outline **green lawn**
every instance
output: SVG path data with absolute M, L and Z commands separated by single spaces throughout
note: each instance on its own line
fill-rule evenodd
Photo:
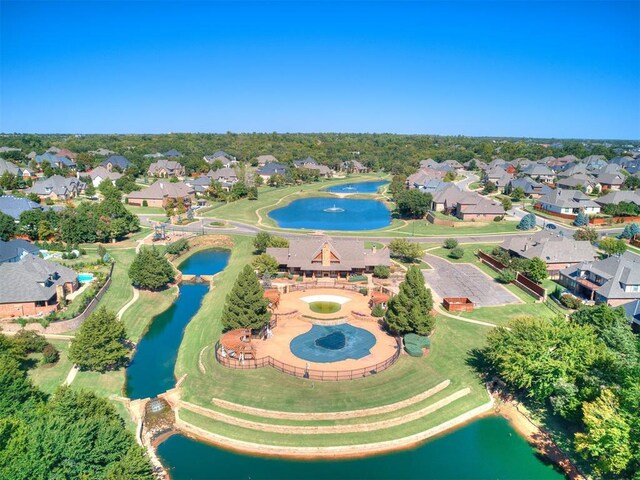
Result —
M 113 271 L 111 284 L 107 291 L 100 301 L 99 306 L 104 306 L 109 310 L 115 313 L 133 297 L 133 293 L 128 275 L 128 269 L 135 256 L 135 248 L 125 249 L 107 248 L 108 252 L 116 262 Z
M 498 244 L 480 243 L 471 243 L 467 244 L 458 244 L 464 251 L 464 256 L 459 259 L 454 259 L 448 256 L 451 250 L 442 247 L 428 251 L 425 253 L 443 258 L 452 263 L 470 263 L 477 264 L 478 262 L 475 253 L 479 250 L 490 253 Z
M 49 340 L 60 352 L 60 357 L 57 363 L 50 365 L 44 364 L 40 364 L 33 369 L 29 370 L 29 375 L 35 385 L 45 392 L 51 394 L 64 382 L 72 366 L 71 362 L 68 359 L 68 354 L 70 342 L 65 340 Z M 43 356 L 40 354 L 36 354 L 31 357 L 40 361 Z
M 110 395 L 115 395 L 120 396 L 124 395 L 125 373 L 125 368 L 116 371 L 110 371 L 103 374 L 98 372 L 82 371 L 77 374 L 72 386 L 73 388 L 89 390 L 107 399 Z
M 151 207 L 135 206 L 126 204 L 125 207 L 131 212 L 137 215 L 165 215 L 166 213 L 164 209 L 160 207 Z
M 127 332 L 127 336 L 134 342 L 138 342 L 148 327 L 153 317 L 158 315 L 170 307 L 176 297 L 177 287 L 173 287 L 159 292 L 140 291 L 140 298 L 123 313 L 122 320 L 125 324 Z

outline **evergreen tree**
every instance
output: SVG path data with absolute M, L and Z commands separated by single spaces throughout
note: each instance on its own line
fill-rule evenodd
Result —
M 390 299 L 385 317 L 386 322 L 390 330 L 397 334 L 415 333 L 421 335 L 429 335 L 433 329 L 435 320 L 431 313 L 433 301 L 430 289 L 426 288 L 423 276 L 418 267 L 410 266 L 405 279 L 401 284 L 399 293 Z
M 136 256 L 129 269 L 129 276 L 133 285 L 143 289 L 156 290 L 166 287 L 167 284 L 174 280 L 174 271 L 168 260 L 155 248 L 151 248 L 143 247 Z
M 0 212 L 0 240 L 7 241 L 15 235 L 17 227 L 13 217 L 2 212 Z
M 588 217 L 582 212 L 580 212 L 576 217 L 573 223 L 576 226 L 580 227 L 584 226 L 588 224 Z
M 521 230 L 529 230 L 535 227 L 536 223 L 536 217 L 533 213 L 529 213 L 523 217 L 519 223 L 516 228 L 520 229 Z
M 87 318 L 81 326 L 71 345 L 69 352 L 69 359 L 81 369 L 103 372 L 112 369 L 116 369 L 127 362 L 128 350 L 125 345 L 126 339 L 126 331 L 123 323 L 117 319 L 115 314 L 106 310 L 106 307 L 102 307 Z
M 636 235 L 640 234 L 640 227 L 637 223 L 633 223 L 631 224 L 627 224 L 624 229 L 624 230 L 620 236 L 620 238 L 629 239 L 633 239 Z
M 269 302 L 264 296 L 264 291 L 254 271 L 250 265 L 246 265 L 238 276 L 234 285 L 231 291 L 226 298 L 226 303 L 222 315 L 222 322 L 225 330 L 229 330 L 239 328 L 249 328 L 257 331 L 269 322 L 271 315 L 268 309 Z

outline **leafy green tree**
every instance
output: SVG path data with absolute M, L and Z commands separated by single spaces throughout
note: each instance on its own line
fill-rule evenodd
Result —
M 399 293 L 390 299 L 385 316 L 385 320 L 389 329 L 396 334 L 400 335 L 408 333 L 415 333 L 419 335 L 430 335 L 436 322 L 431 312 L 433 305 L 431 290 L 426 288 L 424 278 L 421 272 L 417 266 L 411 266 L 408 270 L 404 281 L 400 284 Z
M 269 322 L 271 314 L 268 310 L 269 301 L 264 297 L 264 291 L 253 269 L 250 265 L 246 265 L 237 278 L 231 292 L 227 295 L 224 309 L 222 313 L 222 323 L 225 329 L 228 330 L 239 328 L 249 328 L 253 330 L 257 330 L 263 327 Z
M 432 200 L 431 194 L 422 192 L 416 189 L 412 189 L 410 190 L 404 190 L 398 193 L 395 197 L 399 214 L 405 218 L 423 218 L 428 212 L 431 206 Z
M 499 272 L 497 279 L 500 283 L 507 284 L 511 283 L 515 281 L 517 276 L 517 272 L 511 268 L 505 268 Z
M 133 285 L 143 289 L 156 290 L 166 287 L 168 283 L 172 282 L 175 277 L 173 268 L 167 259 L 161 255 L 157 248 L 142 247 L 134 259 L 129 269 L 129 277 Z
M 535 257 L 529 261 L 525 270 L 525 274 L 528 278 L 537 283 L 540 283 L 544 280 L 549 276 L 548 272 L 547 267 L 544 261 L 537 257 Z
M 604 389 L 598 398 L 592 402 L 588 402 L 583 405 L 584 414 L 583 419 L 587 431 L 575 434 L 575 444 L 576 450 L 593 463 L 599 475 L 605 476 L 618 475 L 624 471 L 632 458 L 632 452 L 630 446 L 630 426 L 620 411 L 618 401 L 610 389 Z
M 17 226 L 13 217 L 2 212 L 0 212 L 0 240 L 7 241 L 15 235 L 17 228 Z
M 272 237 L 269 233 L 265 232 L 258 232 L 254 238 L 253 243 L 255 252 L 260 253 L 264 253 L 270 245 L 271 237 Z
M 518 202 L 522 200 L 525 196 L 525 192 L 523 188 L 521 187 L 517 187 L 512 190 L 511 195 L 512 200 Z
M 488 194 L 489 194 L 493 193 L 497 191 L 497 187 L 495 183 L 491 181 L 487 181 L 485 184 L 483 191 L 483 193 Z
M 263 253 L 254 258 L 252 262 L 252 265 L 259 275 L 263 275 L 268 272 L 271 276 L 278 272 L 279 264 L 277 260 L 273 256 Z
M 413 262 L 421 258 L 423 253 L 422 247 L 417 243 L 408 241 L 408 240 L 400 238 L 401 239 L 393 239 L 389 244 L 389 248 L 391 256 L 403 259 L 404 261 Z
M 606 256 L 619 255 L 623 254 L 626 250 L 627 246 L 624 240 L 611 237 L 606 237 L 599 241 L 599 248 L 604 252 Z
M 39 234 L 38 234 L 40 222 L 46 217 L 43 211 L 39 209 L 33 209 L 31 210 L 27 210 L 21 213 L 18 228 L 21 233 L 25 234 L 32 240 L 39 240 Z
M 574 220 L 573 224 L 576 226 L 581 227 L 587 225 L 589 222 L 588 218 L 583 212 L 579 212 Z
M 508 197 L 504 197 L 501 201 L 503 208 L 506 211 L 510 210 L 514 207 L 513 206 L 511 199 Z
M 586 226 L 577 230 L 574 235 L 574 239 L 580 241 L 588 241 L 592 243 L 598 239 L 598 235 L 597 231 L 593 228 Z
M 96 193 L 96 189 L 92 181 L 89 177 L 83 177 L 82 179 L 85 183 L 86 184 L 85 191 L 84 190 L 85 195 L 89 197 L 93 197 Z
M 113 312 L 108 311 L 105 307 L 101 307 L 89 316 L 82 324 L 78 333 L 72 342 L 69 352 L 69 360 L 75 364 L 82 370 L 89 370 L 101 372 L 117 369 L 126 364 L 129 351 L 125 345 L 127 339 L 124 325 Z
M 635 190 L 639 188 L 640 188 L 640 178 L 637 177 L 632 175 L 628 175 L 625 179 L 622 185 L 622 189 L 627 190 Z
M 455 172 L 451 171 L 450 171 L 446 173 L 443 179 L 443 181 L 448 183 L 453 182 L 456 178 L 457 176 Z

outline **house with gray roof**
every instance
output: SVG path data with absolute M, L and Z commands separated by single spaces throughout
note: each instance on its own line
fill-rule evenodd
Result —
M 586 174 L 577 174 L 570 177 L 560 178 L 557 180 L 556 185 L 559 189 L 567 189 L 572 190 L 579 189 L 590 195 L 594 190 L 603 188 L 593 176 Z
M 0 175 L 7 173 L 19 177 L 23 177 L 23 170 L 13 163 L 2 158 L 0 158 Z
M 617 256 L 611 256 L 603 260 L 583 262 L 563 270 L 560 273 L 559 282 L 577 296 L 599 303 L 606 303 L 611 306 L 619 306 L 640 299 L 640 256 L 630 252 Z
M 549 168 L 545 165 L 537 164 L 534 163 L 524 168 L 521 173 L 539 182 L 550 184 L 554 182 L 556 176 L 554 172 Z
M 182 182 L 173 183 L 165 180 L 159 180 L 147 188 L 137 191 L 131 192 L 128 196 L 128 201 L 130 205 L 142 206 L 146 202 L 147 206 L 152 207 L 159 207 L 164 208 L 172 201 L 176 202 L 181 201 L 186 207 L 190 206 L 195 197 L 195 192 L 194 188 Z
M 517 179 L 513 179 L 505 190 L 510 194 L 517 188 L 521 188 L 524 192 L 525 196 L 529 198 L 538 198 L 551 192 L 553 189 L 547 185 L 537 182 L 529 177 L 524 177 Z
M 42 167 L 44 163 L 48 163 L 54 168 L 66 169 L 65 168 L 75 169 L 77 166 L 76 162 L 68 157 L 55 154 L 49 152 L 45 152 L 44 154 L 35 156 L 35 161 Z
M 126 157 L 119 155 L 112 155 L 102 162 L 100 165 L 105 167 L 107 170 L 111 171 L 114 169 L 124 172 L 132 164 Z
M 155 162 L 151 163 L 147 171 L 148 175 L 153 176 L 166 178 L 167 177 L 185 177 L 185 167 L 177 161 L 164 159 L 160 159 Z
M 284 176 L 288 171 L 289 167 L 283 164 L 277 163 L 268 163 L 258 169 L 257 172 L 259 176 L 263 178 L 264 181 L 268 180 L 271 176 L 276 175 L 280 175 Z
M 222 185 L 223 189 L 230 190 L 239 180 L 236 170 L 233 168 L 228 167 L 224 167 L 217 170 L 208 172 L 207 175 L 210 179 Z
M 4 241 L 0 240 L 0 263 L 15 262 L 19 261 L 27 255 L 39 255 L 40 249 L 33 244 L 23 239 L 14 239 L 9 241 Z
M 588 241 L 578 241 L 559 233 L 543 230 L 528 236 L 515 236 L 509 237 L 499 246 L 513 256 L 528 259 L 539 258 L 546 263 L 551 278 L 558 279 L 560 271 L 578 263 L 593 261 L 598 258 L 596 248 Z
M 367 173 L 368 168 L 360 162 L 356 160 L 349 160 L 341 163 L 340 169 L 349 173 Z
M 182 157 L 183 155 L 182 153 L 174 149 L 172 149 L 166 152 L 163 152 L 163 156 L 168 157 L 172 157 L 170 158 L 177 157 Z
M 387 247 L 380 249 L 374 247 L 370 249 L 365 248 L 363 240 L 346 238 L 314 237 L 291 238 L 289 247 L 283 248 L 267 248 L 266 253 L 274 257 L 278 262 L 280 270 L 313 278 L 319 277 L 342 278 L 347 278 L 351 275 L 355 275 L 372 272 L 376 266 L 391 266 L 389 250 Z
M 267 154 L 268 155 L 260 155 L 256 157 L 259 166 L 262 166 L 268 163 L 278 162 L 278 160 L 275 156 Z
M 123 174 L 113 171 L 108 170 L 105 166 L 100 165 L 95 168 L 85 173 L 91 179 L 93 186 L 97 188 L 104 181 L 111 181 L 115 185 L 116 180 L 120 179 L 123 175 Z
M 634 191 L 612 191 L 604 195 L 593 200 L 601 206 L 609 205 L 618 204 L 622 202 L 633 203 L 640 206 L 640 192 Z
M 623 304 L 623 308 L 627 317 L 632 324 L 632 326 L 636 332 L 640 331 L 640 300 L 635 300 L 628 303 Z
M 41 209 L 41 205 L 28 199 L 28 198 L 7 195 L 3 196 L 0 196 L 0 212 L 1 212 L 12 217 L 17 221 L 23 212 L 32 210 Z
M 620 173 L 602 173 L 597 175 L 595 179 L 601 186 L 602 191 L 607 191 L 611 190 L 616 191 L 620 189 L 625 180 L 625 176 Z
M 48 261 L 33 255 L 27 255 L 16 262 L 0 263 L 0 306 L 0 318 L 11 318 L 31 316 L 43 316 L 58 309 L 60 302 L 65 299 L 66 295 L 78 289 L 78 276 L 75 271 L 53 262 Z
M 314 170 L 318 172 L 318 175 L 323 177 L 330 178 L 334 172 L 330 168 L 325 165 L 321 165 L 312 157 L 309 156 L 303 159 L 294 160 L 294 166 L 297 168 L 306 168 L 310 170 Z
M 84 189 L 86 185 L 81 181 L 74 177 L 63 177 L 59 175 L 54 175 L 45 179 L 40 179 L 33 184 L 27 191 L 38 195 L 41 199 L 66 200 L 77 197 Z
M 238 162 L 237 161 L 236 157 L 222 150 L 219 150 L 210 155 L 206 155 L 202 158 L 209 164 L 211 164 L 219 160 L 222 164 L 222 167 L 230 167 Z
M 510 173 L 509 173 L 500 166 L 495 166 L 497 167 L 489 168 L 484 174 L 484 181 L 494 183 L 498 189 L 503 189 L 513 180 L 514 176 Z
M 103 148 L 98 148 L 98 149 L 87 152 L 95 156 L 106 156 L 115 155 L 116 152 Z
M 550 213 L 575 216 L 581 212 L 587 215 L 594 215 L 600 213 L 600 206 L 596 203 L 587 195 L 580 191 L 574 190 L 562 189 L 558 188 L 546 195 L 539 198 L 535 207 Z

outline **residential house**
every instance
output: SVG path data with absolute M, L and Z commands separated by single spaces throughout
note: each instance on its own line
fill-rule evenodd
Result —
M 578 241 L 560 234 L 546 230 L 543 230 L 528 236 L 515 236 L 509 237 L 499 246 L 513 256 L 528 259 L 539 258 L 546 263 L 551 278 L 557 279 L 561 270 L 582 262 L 592 261 L 598 258 L 596 250 L 590 241 Z
M 263 178 L 264 181 L 268 180 L 271 176 L 276 175 L 280 175 L 284 176 L 287 172 L 289 167 L 285 165 L 278 163 L 268 163 L 258 169 L 257 172 L 259 176 Z
M 463 198 L 466 193 L 454 184 L 453 183 L 449 183 L 432 193 L 432 201 L 431 210 L 438 212 L 444 212 L 451 213 L 457 204 L 458 199 Z
M 585 164 L 581 163 L 569 163 L 567 164 L 561 165 L 555 168 L 554 169 L 559 177 L 571 177 L 577 175 L 586 175 L 588 172 Z
M 330 178 L 333 174 L 332 170 L 328 167 L 324 165 L 320 165 L 316 160 L 311 157 L 306 157 L 305 159 L 295 160 L 293 165 L 297 168 L 306 168 L 312 170 L 316 170 L 319 176 Z
M 543 210 L 550 213 L 574 216 L 581 212 L 587 215 L 594 215 L 600 213 L 600 206 L 596 203 L 587 195 L 579 191 L 562 189 L 558 188 L 546 195 L 539 198 L 536 204 L 536 208 Z
M 0 154 L 3 153 L 17 151 L 21 151 L 21 149 L 19 148 L 15 148 L 6 146 L 2 146 L 1 148 L 0 146 Z
M 561 178 L 557 180 L 556 185 L 559 189 L 566 189 L 573 190 L 578 189 L 588 194 L 590 194 L 597 190 L 601 189 L 601 186 L 593 176 L 585 174 L 578 174 L 567 178 Z
M 149 176 L 164 177 L 162 178 L 171 177 L 185 177 L 185 167 L 175 160 L 160 159 L 155 162 L 150 164 L 147 172 Z
M 194 179 L 186 179 L 185 184 L 193 189 L 196 194 L 204 194 L 211 185 L 212 180 L 208 175 L 203 175 L 198 177 Z
M 23 212 L 32 210 L 41 209 L 40 204 L 23 197 L 8 196 L 0 196 L 0 212 L 1 212 L 12 217 L 17 221 Z
M 602 191 L 606 191 L 610 190 L 615 191 L 619 190 L 624 182 L 625 176 L 619 173 L 602 173 L 596 176 L 596 180 L 601 186 Z
M 164 208 L 171 201 L 177 201 L 181 199 L 183 203 L 186 207 L 190 206 L 195 197 L 195 189 L 182 182 L 173 183 L 165 180 L 159 180 L 147 188 L 139 191 L 131 192 L 128 196 L 128 204 L 140 206 L 146 201 L 147 206 L 152 207 L 160 207 Z
M 268 163 L 276 163 L 279 161 L 278 160 L 275 156 L 267 154 L 268 155 L 260 155 L 256 157 L 259 166 L 262 166 Z
M 623 308 L 628 319 L 632 323 L 632 327 L 636 333 L 640 330 L 640 300 L 634 300 L 634 301 L 624 304 Z
M 610 191 L 610 192 L 600 197 L 594 199 L 595 202 L 603 207 L 606 205 L 618 204 L 622 202 L 633 203 L 640 206 L 640 192 L 634 191 Z
M 182 153 L 174 149 L 172 149 L 168 151 L 163 153 L 162 155 L 166 157 L 175 158 L 182 157 L 183 155 Z
M 459 162 L 456 160 L 450 159 L 452 160 L 445 160 L 442 164 L 446 165 L 453 169 L 462 169 L 463 167 L 463 165 Z
M 640 256 L 630 252 L 626 252 L 619 256 L 611 256 L 602 260 L 583 262 L 563 270 L 560 273 L 559 282 L 577 296 L 600 303 L 606 303 L 611 306 L 619 306 L 640 299 Z
M 609 161 L 609 164 L 615 164 L 619 165 L 623 168 L 626 169 L 627 165 L 630 163 L 634 162 L 634 158 L 630 156 L 616 156 Z
M 0 240 L 0 263 L 14 262 L 18 262 L 27 255 L 32 255 L 37 256 L 41 250 L 31 243 L 23 239 L 13 239 L 15 240 L 5 241 Z
M 506 213 L 501 203 L 486 198 L 474 192 L 466 194 L 463 198 L 459 199 L 453 213 L 458 219 L 465 221 L 486 221 L 493 220 L 497 217 L 502 217 Z
M 405 183 L 408 188 L 412 189 L 416 188 L 422 190 L 424 189 L 426 185 L 435 180 L 440 181 L 446 176 L 446 172 L 439 170 L 434 170 L 430 168 L 421 168 L 416 172 L 408 176 Z
M 525 177 L 518 179 L 513 179 L 508 185 L 507 191 L 510 195 L 516 188 L 521 188 L 524 192 L 525 196 L 529 198 L 538 198 L 551 192 L 553 189 L 547 185 L 537 182 L 529 177 Z
M 308 277 L 347 278 L 351 275 L 357 275 L 372 272 L 376 266 L 391 266 L 389 248 L 378 249 L 374 247 L 370 249 L 365 248 L 364 240 L 345 238 L 313 237 L 303 237 L 290 240 L 289 247 L 281 248 L 268 247 L 266 253 L 272 256 L 278 261 L 280 270 Z
M 224 167 L 214 171 L 210 171 L 207 175 L 210 179 L 219 183 L 222 185 L 223 189 L 228 190 L 235 184 L 239 181 L 236 170 L 232 168 L 228 167 Z
M 47 152 L 41 155 L 37 155 L 35 158 L 36 163 L 42 168 L 43 168 L 44 163 L 48 163 L 54 168 L 66 169 L 65 168 L 73 169 L 77 167 L 77 165 L 75 161 L 65 156 L 62 156 Z
M 210 155 L 206 155 L 202 158 L 209 164 L 213 164 L 214 162 L 219 161 L 222 163 L 222 167 L 226 167 L 227 168 L 232 166 L 236 164 L 237 160 L 235 156 L 229 154 L 222 150 L 219 150 Z
M 425 193 L 431 193 L 431 194 L 449 186 L 453 184 L 439 179 L 426 179 L 423 181 L 418 181 L 407 186 L 411 189 L 415 188 Z
M 491 182 L 497 186 L 500 190 L 504 189 L 514 178 L 514 176 L 506 171 L 501 167 L 494 167 L 487 170 L 484 174 L 484 182 Z
M 607 165 L 607 161 L 605 156 L 601 155 L 592 155 L 585 157 L 582 161 L 586 166 L 588 171 L 595 171 L 599 170 L 603 168 Z
M 105 166 L 100 165 L 95 168 L 89 171 L 84 175 L 88 176 L 91 180 L 93 186 L 97 188 L 104 180 L 110 181 L 114 186 L 116 181 L 123 176 L 123 174 L 113 171 L 108 170 Z
M 63 200 L 68 200 L 76 197 L 85 189 L 85 183 L 76 178 L 63 177 L 59 175 L 54 175 L 45 179 L 40 179 L 33 184 L 27 191 L 38 195 L 42 199 Z
M 473 159 L 468 161 L 463 164 L 466 169 L 469 170 L 472 165 L 472 162 L 475 162 L 476 169 L 482 170 L 486 170 L 488 168 L 487 163 L 480 159 Z
M 45 260 L 33 255 L 27 255 L 16 262 L 0 263 L 0 306 L 0 318 L 11 318 L 31 316 L 44 316 L 57 309 L 68 293 L 75 291 L 78 287 L 78 276 L 75 271 L 56 263 Z
M 29 168 L 19 167 L 13 163 L 2 158 L 0 158 L 0 175 L 7 173 L 25 179 L 30 178 L 34 175 Z
M 341 163 L 341 169 L 349 173 L 367 173 L 368 167 L 365 166 L 360 162 L 356 160 L 348 160 L 350 161 L 345 161 Z
M 522 174 L 531 178 L 539 182 L 547 184 L 553 184 L 556 176 L 554 172 L 545 165 L 537 164 L 532 164 L 522 170 Z
M 99 148 L 96 150 L 94 150 L 87 152 L 95 156 L 108 156 L 115 155 L 116 152 L 103 148 Z
M 132 164 L 126 157 L 118 155 L 112 155 L 102 162 L 100 165 L 105 167 L 109 171 L 115 170 L 123 172 Z

